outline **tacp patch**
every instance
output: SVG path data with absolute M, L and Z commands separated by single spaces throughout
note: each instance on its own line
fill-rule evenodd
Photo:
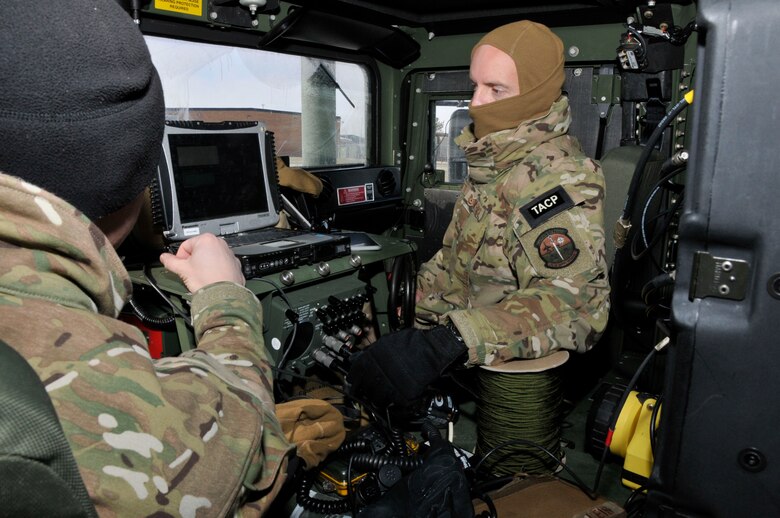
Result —
M 576 260 L 580 252 L 571 236 L 566 228 L 556 227 L 552 227 L 542 232 L 534 241 L 534 245 L 546 267 L 552 269 L 559 269 L 567 267 Z
M 591 270 L 597 266 L 597 259 L 593 251 L 592 237 L 589 232 L 578 225 L 582 222 L 581 208 L 576 206 L 569 210 L 565 210 L 555 215 L 535 228 L 528 230 L 528 225 L 518 225 L 524 232 L 516 232 L 525 256 L 530 264 L 540 277 L 562 277 L 573 278 L 583 272 Z M 522 215 L 517 213 L 517 220 L 523 219 Z
M 535 198 L 527 204 L 519 208 L 519 211 L 533 229 L 555 215 L 576 205 L 563 187 L 559 186 L 550 190 Z

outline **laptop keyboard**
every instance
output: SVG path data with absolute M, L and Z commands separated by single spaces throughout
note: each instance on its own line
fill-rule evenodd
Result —
M 244 245 L 283 239 L 300 235 L 303 231 L 272 227 L 266 229 L 262 229 L 240 234 L 236 234 L 221 236 L 231 248 Z M 182 242 L 175 242 L 168 245 L 168 251 L 175 254 Z
M 300 231 L 273 227 L 273 228 L 264 229 L 248 232 L 249 233 L 222 236 L 229 246 L 233 247 L 250 244 L 287 238 L 300 235 Z

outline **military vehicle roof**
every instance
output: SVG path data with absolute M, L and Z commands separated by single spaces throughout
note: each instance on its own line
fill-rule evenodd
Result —
M 636 6 L 647 2 L 635 0 L 424 0 L 292 0 L 292 3 L 312 10 L 332 13 L 341 13 L 345 16 L 378 25 L 394 24 L 410 27 L 422 27 L 438 35 L 484 32 L 504 23 L 509 19 L 527 18 L 553 26 L 616 22 L 625 20 L 625 16 L 633 12 Z M 669 3 L 662 0 L 658 3 Z

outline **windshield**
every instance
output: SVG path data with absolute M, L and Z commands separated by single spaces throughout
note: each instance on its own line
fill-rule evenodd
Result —
M 163 85 L 167 119 L 203 121 L 251 120 L 263 122 L 267 129 L 274 132 L 277 155 L 289 159 L 290 165 L 315 168 L 320 167 L 368 164 L 367 150 L 370 136 L 367 123 L 370 106 L 369 83 L 366 67 L 352 63 L 291 55 L 259 50 L 192 42 L 147 36 L 146 40 Z

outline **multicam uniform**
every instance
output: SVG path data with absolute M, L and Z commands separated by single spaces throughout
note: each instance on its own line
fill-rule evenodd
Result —
M 534 358 L 544 356 L 560 348 L 585 352 L 598 340 L 606 325 L 609 309 L 603 226 L 604 181 L 598 164 L 584 155 L 576 139 L 566 134 L 571 120 L 568 100 L 564 95 L 553 104 L 549 113 L 538 119 L 524 122 L 515 129 L 494 132 L 477 141 L 468 127 L 455 141 L 465 150 L 469 165 L 469 176 L 457 201 L 452 220 L 444 236 L 441 250 L 421 268 L 418 279 L 417 323 L 422 326 L 453 321 L 469 349 L 469 364 L 495 365 L 516 358 Z
M 41 377 L 58 413 L 88 491 L 101 516 L 227 516 L 237 507 L 241 517 L 262 515 L 284 481 L 289 446 L 274 415 L 269 362 L 264 353 L 260 304 L 251 292 L 228 281 L 207 286 L 193 295 L 191 309 L 198 348 L 175 358 L 151 361 L 144 335 L 139 329 L 115 319 L 131 292 L 129 277 L 113 248 L 94 224 L 61 199 L 12 177 L 0 173 L 0 338 L 21 353 Z

